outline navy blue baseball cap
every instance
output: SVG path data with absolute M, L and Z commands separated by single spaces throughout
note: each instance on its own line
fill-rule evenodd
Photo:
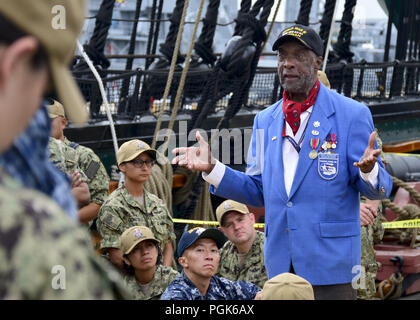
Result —
M 283 30 L 277 39 L 274 43 L 272 49 L 273 51 L 277 51 L 282 44 L 289 39 L 294 39 L 299 41 L 305 46 L 314 52 L 318 56 L 323 56 L 324 46 L 323 42 L 321 38 L 317 32 L 311 28 L 307 26 L 297 24 Z
M 185 250 L 189 248 L 192 245 L 199 239 L 207 238 L 215 241 L 217 246 L 219 249 L 225 244 L 226 238 L 222 232 L 215 228 L 207 229 L 198 227 L 184 232 L 179 240 L 177 252 L 178 252 L 178 257 L 181 257 Z

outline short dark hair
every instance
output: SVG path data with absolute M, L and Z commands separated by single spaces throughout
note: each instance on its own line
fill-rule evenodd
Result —
M 28 36 L 28 34 L 17 27 L 11 22 L 2 15 L 0 13 L 0 42 L 7 45 L 11 45 L 12 43 L 25 36 Z M 31 60 L 31 65 L 34 69 L 38 69 L 48 64 L 49 58 L 47 52 L 38 40 L 39 45 L 37 51 Z

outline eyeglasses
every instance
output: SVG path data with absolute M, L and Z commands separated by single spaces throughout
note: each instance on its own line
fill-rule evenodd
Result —
M 145 160 L 145 161 L 138 159 L 134 159 L 136 160 L 129 161 L 137 168 L 141 168 L 146 164 L 147 167 L 150 168 L 157 162 L 154 160 Z

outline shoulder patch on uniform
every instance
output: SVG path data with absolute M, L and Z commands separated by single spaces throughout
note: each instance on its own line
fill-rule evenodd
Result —
M 97 162 L 92 160 L 89 164 L 86 170 L 85 169 L 85 173 L 89 180 L 90 180 L 95 177 L 100 167 L 100 164 Z

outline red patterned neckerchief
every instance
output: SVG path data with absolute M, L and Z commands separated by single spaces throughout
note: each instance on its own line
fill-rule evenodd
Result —
M 305 111 L 309 108 L 314 105 L 319 91 L 320 85 L 319 79 L 317 80 L 314 86 L 311 90 L 306 100 L 302 103 L 296 102 L 288 99 L 286 91 L 283 92 L 283 103 L 282 107 L 285 119 L 292 129 L 294 134 L 298 131 L 300 124 L 300 117 L 301 113 Z

